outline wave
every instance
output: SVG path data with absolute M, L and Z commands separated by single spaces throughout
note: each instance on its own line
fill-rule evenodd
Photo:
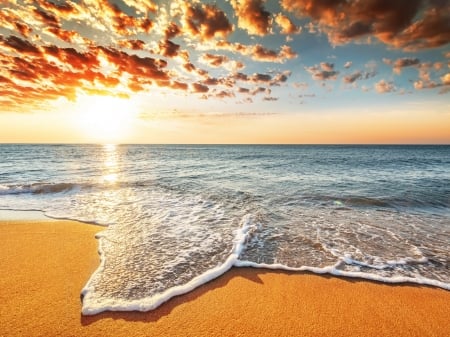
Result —
M 4 185 L 0 185 L 0 195 L 30 194 L 50 194 L 68 192 L 74 190 L 78 190 L 89 186 L 91 186 L 87 184 L 67 183 L 34 183 L 30 184 L 26 184 Z
M 442 281 L 421 276 L 385 276 L 369 272 L 364 270 L 387 270 L 397 267 L 408 268 L 408 265 L 426 264 L 430 261 L 424 256 L 416 259 L 410 258 L 404 258 L 397 260 L 393 260 L 381 265 L 372 265 L 354 259 L 349 255 L 338 257 L 334 264 L 322 267 L 303 266 L 295 267 L 279 263 L 259 263 L 240 259 L 253 235 L 260 226 L 251 215 L 247 214 L 242 218 L 240 228 L 236 230 L 233 242 L 233 247 L 229 255 L 223 263 L 195 277 L 186 283 L 169 288 L 161 293 L 140 299 L 124 299 L 100 297 L 96 296 L 95 280 L 103 271 L 106 262 L 102 246 L 103 234 L 97 235 L 100 240 L 99 249 L 101 263 L 82 290 L 82 315 L 94 315 L 104 311 L 149 311 L 155 309 L 173 297 L 187 293 L 224 274 L 233 267 L 246 267 L 264 269 L 293 271 L 298 272 L 310 272 L 316 274 L 328 274 L 340 277 L 359 278 L 359 279 L 393 284 L 410 283 L 438 287 L 443 289 L 450 290 L 450 284 Z M 367 268 L 360 271 L 345 270 L 346 266 L 361 267 Z
M 438 193 L 440 194 L 428 195 L 418 195 L 415 197 L 377 197 L 355 196 L 342 196 L 342 197 L 326 195 L 308 196 L 303 197 L 304 201 L 317 202 L 325 206 L 337 207 L 338 209 L 359 208 L 379 208 L 395 210 L 401 208 L 446 208 L 450 207 L 450 199 L 445 193 Z
M 149 297 L 143 299 L 122 301 L 114 298 L 99 298 L 95 296 L 95 279 L 103 270 L 106 262 L 101 241 L 99 246 L 100 258 L 100 267 L 94 272 L 81 292 L 82 304 L 82 315 L 93 315 L 105 311 L 146 311 L 153 310 L 173 297 L 187 293 L 212 280 L 222 275 L 237 264 L 238 259 L 251 233 L 257 227 L 250 216 L 245 216 L 242 220 L 242 225 L 235 233 L 232 250 L 225 262 L 218 266 L 209 270 L 202 274 L 195 277 L 185 284 L 172 287 L 162 293 Z M 104 237 L 100 233 L 96 236 L 102 241 Z

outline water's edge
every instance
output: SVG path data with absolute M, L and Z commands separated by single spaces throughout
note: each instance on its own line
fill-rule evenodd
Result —
M 317 275 L 327 274 L 339 277 L 352 278 L 389 284 L 405 284 L 430 286 L 450 290 L 450 284 L 425 278 L 395 277 L 383 277 L 369 273 L 357 272 L 351 272 L 339 270 L 340 266 L 346 263 L 357 262 L 340 259 L 335 265 L 322 268 L 303 266 L 299 268 L 292 267 L 281 264 L 266 264 L 240 260 L 239 256 L 244 249 L 251 233 L 256 227 L 251 218 L 247 216 L 242 219 L 240 228 L 235 231 L 235 237 L 232 251 L 224 263 L 194 278 L 186 284 L 170 288 L 156 296 L 121 303 L 116 300 L 105 298 L 100 304 L 98 300 L 90 297 L 95 290 L 92 280 L 102 271 L 105 263 L 105 258 L 102 246 L 102 230 L 94 236 L 98 241 L 98 250 L 100 261 L 99 265 L 81 290 L 82 307 L 81 314 L 86 315 L 94 315 L 106 311 L 136 311 L 145 312 L 155 309 L 174 297 L 188 293 L 201 286 L 223 275 L 232 268 L 252 268 L 276 271 L 307 272 Z M 70 218 L 59 218 L 47 215 L 43 210 L 26 210 L 0 209 L 0 221 L 16 220 L 35 221 L 69 220 L 97 226 L 101 229 L 107 227 L 101 224 L 91 223 Z

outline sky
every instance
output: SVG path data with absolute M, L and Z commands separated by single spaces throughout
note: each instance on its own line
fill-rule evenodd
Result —
M 0 142 L 7 143 L 282 143 L 304 144 L 389 143 L 450 143 L 450 0 L 267 0 L 168 1 L 146 0 L 88 0 L 56 1 L 0 0 Z

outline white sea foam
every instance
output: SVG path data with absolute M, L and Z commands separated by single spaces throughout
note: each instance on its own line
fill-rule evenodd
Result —
M 241 253 L 252 230 L 256 228 L 251 217 L 246 215 L 242 220 L 240 228 L 236 230 L 235 237 L 233 241 L 233 248 L 230 254 L 224 263 L 213 268 L 202 274 L 195 277 L 190 281 L 182 285 L 173 287 L 161 293 L 151 297 L 134 300 L 121 301 L 113 298 L 99 298 L 95 297 L 95 289 L 91 282 L 97 275 L 103 271 L 105 263 L 104 253 L 102 248 L 103 240 L 102 242 L 103 235 L 100 233 L 98 237 L 100 241 L 100 247 L 99 251 L 101 258 L 100 266 L 91 277 L 82 291 L 83 302 L 82 311 L 83 315 L 93 315 L 103 311 L 148 311 L 156 308 L 173 297 L 187 293 L 212 280 L 222 275 L 237 263 L 240 253 Z
M 396 284 L 403 283 L 409 283 L 432 286 L 450 290 L 450 284 L 436 280 L 423 277 L 407 277 L 403 276 L 383 277 L 376 274 L 363 272 L 354 272 L 344 271 L 339 268 L 346 263 L 343 258 L 334 265 L 321 268 L 317 267 L 302 266 L 298 268 L 294 267 L 290 267 L 282 264 L 271 264 L 257 263 L 249 261 L 235 261 L 235 267 L 244 267 L 261 268 L 275 270 L 297 271 L 299 272 L 306 271 L 318 274 L 328 274 L 345 277 L 365 279 L 365 280 L 376 281 L 384 283 Z

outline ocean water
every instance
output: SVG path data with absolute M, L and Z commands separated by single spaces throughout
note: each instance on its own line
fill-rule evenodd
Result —
M 101 263 L 82 291 L 84 314 L 93 314 L 106 310 L 152 310 L 175 295 L 185 293 L 222 274 L 233 266 L 245 266 L 307 271 L 374 280 L 391 283 L 410 282 L 435 286 L 450 290 L 450 146 L 285 146 L 93 145 L 0 145 L 0 209 L 17 210 L 38 210 L 53 218 L 74 219 L 106 226 L 98 235 Z

